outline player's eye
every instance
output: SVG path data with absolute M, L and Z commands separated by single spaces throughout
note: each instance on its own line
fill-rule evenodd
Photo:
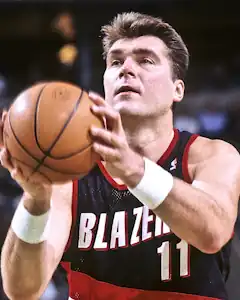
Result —
M 111 61 L 111 66 L 119 66 L 121 63 L 122 62 L 118 59 L 115 59 Z
M 142 59 L 141 57 L 140 63 L 145 64 L 154 64 L 154 63 L 153 59 L 147 57 L 143 57 Z

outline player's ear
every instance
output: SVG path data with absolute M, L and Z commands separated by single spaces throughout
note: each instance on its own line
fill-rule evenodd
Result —
M 175 88 L 174 93 L 173 101 L 176 102 L 180 102 L 183 98 L 184 94 L 185 86 L 183 81 L 179 79 L 177 79 L 174 83 Z

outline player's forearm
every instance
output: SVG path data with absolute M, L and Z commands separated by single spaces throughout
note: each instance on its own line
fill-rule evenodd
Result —
M 4 290 L 10 299 L 23 299 L 27 300 L 38 299 L 44 288 L 45 288 L 50 277 L 50 271 L 54 257 L 54 252 L 50 245 L 46 241 L 39 244 L 29 244 L 20 240 L 10 228 L 2 250 L 1 266 Z
M 209 195 L 201 190 L 193 187 L 192 185 L 188 184 L 181 180 L 175 178 L 173 187 L 168 196 L 158 208 L 156 208 L 154 212 L 167 224 L 176 235 L 185 240 L 202 251 L 211 253 L 219 250 L 229 239 L 232 233 L 234 225 L 234 220 L 232 220 L 232 214 L 224 208 L 219 205 L 219 202 Z
M 3 247 L 1 260 L 3 281 L 4 288 L 7 294 L 12 299 L 21 299 L 21 297 L 28 299 L 37 299 L 40 293 L 46 285 L 50 277 L 50 272 L 54 259 L 54 251 L 50 244 L 46 241 L 32 243 L 24 241 L 17 236 L 13 229 L 13 223 L 8 233 Z M 46 213 L 49 209 L 49 205 L 46 203 L 37 202 L 23 196 L 22 202 L 29 213 L 36 215 L 40 215 Z

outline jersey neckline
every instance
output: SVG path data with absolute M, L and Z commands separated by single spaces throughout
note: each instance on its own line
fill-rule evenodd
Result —
M 165 151 L 162 155 L 157 162 L 157 164 L 161 166 L 165 162 L 172 152 L 179 138 L 179 130 L 175 128 L 174 129 L 174 135 L 169 145 Z M 106 169 L 102 162 L 98 162 L 98 165 L 100 170 L 104 176 L 107 181 L 115 188 L 119 190 L 126 190 L 127 188 L 128 187 L 124 184 L 118 184 L 111 176 Z

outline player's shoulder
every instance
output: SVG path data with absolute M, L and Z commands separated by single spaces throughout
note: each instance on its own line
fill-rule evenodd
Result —
M 218 139 L 210 139 L 205 137 L 199 136 L 195 139 L 195 140 L 190 147 L 188 157 L 189 164 L 196 164 L 201 163 L 212 158 L 216 158 L 225 160 L 234 161 L 240 164 L 240 156 L 238 150 L 231 144 L 225 141 Z

